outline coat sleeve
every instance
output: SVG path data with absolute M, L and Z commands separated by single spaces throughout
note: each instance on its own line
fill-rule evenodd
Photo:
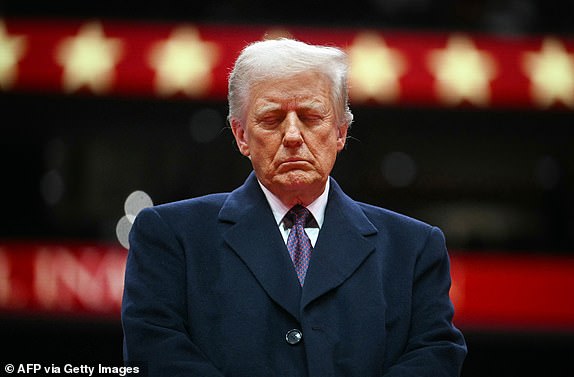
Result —
M 191 340 L 187 318 L 185 258 L 183 248 L 168 225 L 153 208 L 146 208 L 138 215 L 130 234 L 130 249 L 128 253 L 121 315 L 124 334 L 124 358 L 126 365 L 139 365 L 146 371 L 148 376 L 190 376 L 221 377 L 222 375 Z
M 455 377 L 460 375 L 463 362 L 466 356 L 467 350 L 463 335 L 452 323 L 454 309 L 449 297 L 449 292 L 451 284 L 450 271 L 450 264 L 443 233 L 435 227 L 430 232 L 424 245 L 418 253 L 414 270 L 412 298 L 412 310 L 409 337 L 404 353 L 393 366 L 388 369 L 383 377 Z

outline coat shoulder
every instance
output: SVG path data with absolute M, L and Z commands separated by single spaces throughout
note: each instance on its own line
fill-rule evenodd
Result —
M 158 215 L 168 222 L 175 220 L 184 218 L 189 220 L 200 217 L 205 219 L 211 217 L 216 218 L 220 210 L 229 194 L 227 193 L 217 193 L 193 198 L 156 205 L 153 208 Z
M 157 205 L 154 207 L 159 211 L 175 211 L 183 209 L 194 208 L 199 208 L 220 207 L 226 199 L 229 193 L 216 193 L 202 196 L 175 201 Z
M 429 234 L 433 229 L 437 229 L 436 227 L 421 220 L 407 215 L 384 208 L 361 202 L 356 202 L 363 212 L 378 230 L 385 229 L 391 233 L 408 234 Z
M 376 239 L 384 245 L 383 249 L 395 256 L 400 263 L 413 263 L 423 254 L 428 258 L 438 260 L 442 260 L 447 253 L 446 242 L 445 236 L 441 229 L 418 219 L 387 209 L 363 203 L 358 203 L 364 214 L 378 231 Z

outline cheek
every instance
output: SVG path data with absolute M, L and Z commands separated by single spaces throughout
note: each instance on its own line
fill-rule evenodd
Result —
M 336 141 L 330 140 L 327 142 L 322 144 L 313 152 L 312 152 L 318 165 L 321 166 L 321 170 L 328 170 L 332 168 L 335 162 L 337 155 L 338 151 Z
M 267 137 L 263 136 L 252 139 L 250 150 L 251 150 L 251 155 L 256 155 L 259 159 L 264 160 L 271 160 L 276 153 L 280 145 L 280 141 L 275 140 L 278 139 L 272 135 L 268 135 Z
M 318 141 L 324 154 L 330 155 L 335 154 L 339 151 L 340 139 L 337 133 L 332 133 L 325 135 Z

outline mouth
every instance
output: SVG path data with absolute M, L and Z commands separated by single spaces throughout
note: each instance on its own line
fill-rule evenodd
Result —
M 284 160 L 280 162 L 279 166 L 283 168 L 289 169 L 293 169 L 301 167 L 305 165 L 309 165 L 311 163 L 307 160 L 302 158 L 298 158 L 292 157 L 294 158 L 289 158 Z
M 302 157 L 290 157 L 281 161 L 280 164 L 293 164 L 306 163 L 310 163 L 310 161 L 309 160 Z
M 309 162 L 306 159 L 302 158 L 295 157 L 291 157 L 291 158 L 286 159 L 281 162 L 284 163 L 290 163 L 305 162 Z

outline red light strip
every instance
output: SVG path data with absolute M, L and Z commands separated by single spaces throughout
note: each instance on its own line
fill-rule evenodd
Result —
M 570 256 L 553 257 L 536 255 L 522 255 L 487 253 L 475 254 L 455 253 L 452 259 L 453 288 L 451 292 L 456 308 L 456 322 L 464 327 L 492 328 L 497 329 L 529 329 L 574 330 L 574 257 Z
M 32 92 L 89 93 L 99 95 L 117 95 L 224 100 L 227 92 L 226 83 L 229 71 L 240 50 L 249 42 L 280 35 L 293 37 L 307 42 L 339 46 L 348 52 L 351 60 L 350 84 L 352 100 L 354 104 L 447 106 L 563 108 L 574 109 L 574 39 L 549 36 L 503 38 L 485 35 L 401 32 L 397 31 L 292 27 L 238 26 L 210 24 L 181 24 L 108 21 L 0 19 L 0 49 L 5 58 L 0 71 L 0 90 Z
M 574 331 L 574 257 L 564 256 L 517 255 L 513 254 L 453 252 L 451 260 L 453 283 L 451 295 L 456 308 L 455 323 L 464 329 Z M 25 313 L 48 313 L 62 315 L 85 315 L 103 317 L 117 317 L 120 309 L 126 256 L 126 250 L 116 245 L 84 244 L 44 244 L 24 242 L 13 242 L 0 245 L 0 312 Z
M 39 244 L 22 242 L 0 245 L 0 310 L 8 312 L 41 313 L 106 316 L 114 316 L 119 313 L 123 288 L 123 280 L 127 251 L 119 246 L 109 246 L 82 244 Z

